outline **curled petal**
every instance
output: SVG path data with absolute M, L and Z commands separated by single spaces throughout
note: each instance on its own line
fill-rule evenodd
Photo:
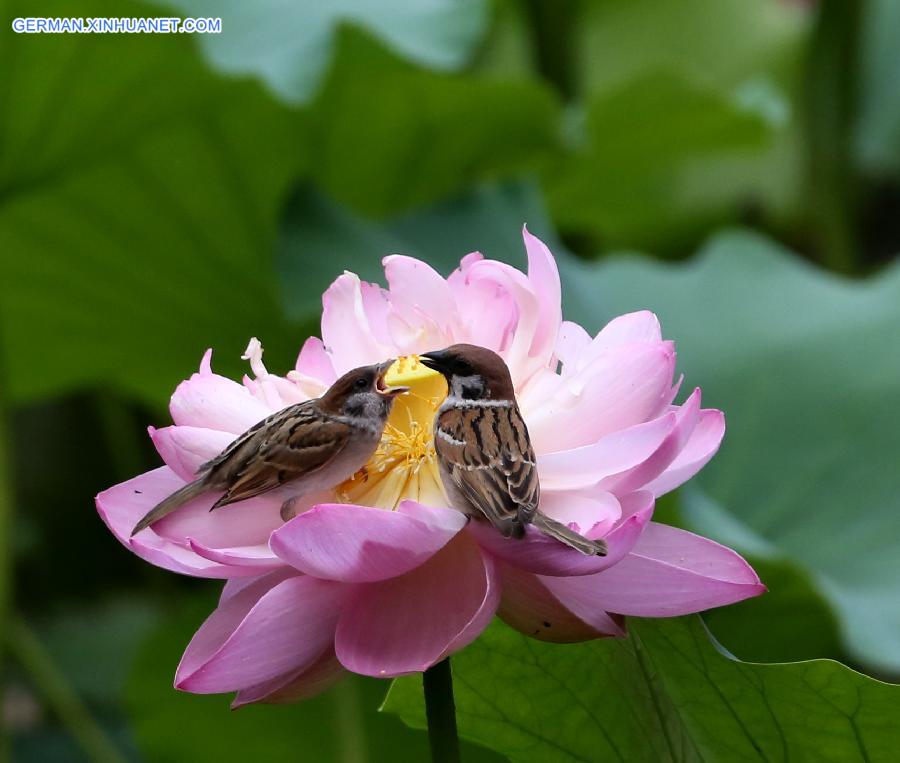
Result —
M 465 516 L 452 509 L 434 508 L 408 501 L 400 512 L 349 504 L 321 504 L 291 520 L 273 533 L 270 540 L 271 549 L 277 556 L 303 573 L 320 578 L 352 583 L 372 582 L 400 576 L 421 565 L 446 545 L 465 524 Z
M 657 451 L 676 425 L 676 415 L 672 413 L 653 420 L 608 434 L 594 443 L 576 448 L 538 455 L 538 464 L 542 489 L 555 490 L 569 490 L 593 486 L 605 478 L 627 471 L 641 464 Z
M 174 424 L 219 430 L 237 435 L 242 433 L 274 411 L 254 396 L 242 385 L 212 372 L 210 366 L 210 350 L 204 357 L 200 371 L 178 385 L 170 400 L 170 411 Z
M 531 525 L 527 526 L 525 537 L 520 539 L 505 538 L 486 522 L 469 522 L 468 530 L 489 554 L 509 564 L 537 574 L 552 576 L 571 576 L 590 575 L 614 566 L 628 554 L 637 542 L 653 511 L 653 498 L 649 493 L 638 494 L 644 505 L 621 522 L 605 536 L 609 553 L 605 556 L 587 556 L 542 533 Z
M 97 508 L 102 519 L 120 542 L 140 557 L 157 566 L 187 575 L 214 578 L 227 578 L 235 576 L 256 575 L 259 571 L 238 567 L 234 567 L 202 557 L 188 547 L 186 542 L 176 542 L 157 532 L 158 525 L 148 529 L 131 538 L 130 533 L 137 521 L 162 499 L 185 483 L 167 467 L 161 467 L 101 492 L 95 499 Z
M 699 420 L 684 448 L 662 474 L 645 487 L 657 496 L 663 495 L 679 486 L 695 475 L 712 457 L 718 450 L 725 433 L 725 417 L 721 411 L 713 409 L 700 410 Z
M 672 429 L 651 455 L 635 466 L 618 474 L 606 478 L 600 483 L 600 487 L 618 493 L 630 492 L 641 488 L 661 474 L 674 460 L 687 444 L 699 420 L 701 395 L 698 387 L 675 413 L 675 423 Z
M 342 599 L 341 585 L 304 576 L 294 576 L 281 581 L 264 592 L 260 591 L 265 581 L 247 588 L 224 602 L 201 627 L 189 645 L 176 672 L 175 688 L 194 693 L 215 693 L 235 691 L 269 681 L 287 673 L 311 666 L 332 642 Z
M 357 584 L 345 606 L 338 623 L 335 646 L 338 659 L 347 669 L 360 674 L 378 677 L 391 677 L 425 670 L 448 655 L 474 640 L 487 624 L 499 604 L 500 589 L 493 563 L 466 534 L 461 533 L 423 565 L 399 577 L 376 583 Z
M 748 563 L 734 551 L 710 540 L 676 528 L 651 522 L 630 554 L 615 566 L 593 577 L 593 601 L 601 608 L 626 615 L 664 617 L 682 615 L 732 603 L 763 593 L 766 589 Z
M 347 676 L 347 672 L 340 664 L 335 655 L 333 646 L 329 646 L 311 665 L 260 684 L 239 690 L 231 705 L 232 710 L 251 703 L 278 704 L 291 703 L 311 698 L 325 691 Z
M 188 538 L 188 545 L 195 553 L 204 558 L 232 566 L 253 568 L 255 574 L 260 574 L 283 567 L 284 563 L 272 553 L 267 545 L 246 546 L 233 548 L 211 548 L 194 539 Z
M 583 608 L 578 616 L 557 598 L 547 583 L 551 581 L 567 579 L 544 578 L 511 565 L 500 564 L 503 592 L 498 615 L 509 625 L 526 635 L 539 640 L 560 643 L 578 642 L 607 636 L 620 637 L 626 635 L 621 617 L 617 618 L 596 607 Z
M 235 438 L 233 433 L 218 430 L 188 426 L 171 426 L 159 429 L 150 427 L 148 431 L 157 451 L 167 465 L 181 478 L 186 482 L 193 481 L 200 466 L 220 454 Z

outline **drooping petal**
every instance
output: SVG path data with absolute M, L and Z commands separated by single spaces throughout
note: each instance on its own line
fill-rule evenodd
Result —
M 103 491 L 96 498 L 96 505 L 101 518 L 120 542 L 140 557 L 157 566 L 187 575 L 214 578 L 225 578 L 241 575 L 259 574 L 251 570 L 236 568 L 201 557 L 184 543 L 177 543 L 157 533 L 156 526 L 146 529 L 131 539 L 130 534 L 135 524 L 157 503 L 185 483 L 167 467 L 161 467 Z
M 392 355 L 391 349 L 381 342 L 376 336 L 364 306 L 360 279 L 354 274 L 346 272 L 333 282 L 323 296 L 323 312 L 321 324 L 323 342 L 330 354 L 336 373 L 341 374 L 357 366 L 380 362 Z
M 542 489 L 553 490 L 568 490 L 594 486 L 604 478 L 624 472 L 641 464 L 653 454 L 667 438 L 676 424 L 676 415 L 672 413 L 650 421 L 610 433 L 594 443 L 576 448 L 538 455 L 537 459 Z
M 356 585 L 342 612 L 336 634 L 336 651 L 338 658 L 347 669 L 357 673 L 378 677 L 390 677 L 425 670 L 448 654 L 470 643 L 486 625 L 499 603 L 500 589 L 493 563 L 466 534 L 460 533 L 449 544 L 421 566 L 402 576 L 381 582 Z
M 204 463 L 212 459 L 222 452 L 236 438 L 233 433 L 212 429 L 189 426 L 170 426 L 159 429 L 152 427 L 148 429 L 151 438 L 157 451 L 164 461 L 179 477 L 188 482 L 196 478 L 198 468 Z
M 338 662 L 332 644 L 311 665 L 239 691 L 230 706 L 234 709 L 253 703 L 276 704 L 292 703 L 311 698 L 327 690 L 349 674 Z
M 596 605 L 608 611 L 637 616 L 664 617 L 687 614 L 736 602 L 763 593 L 766 589 L 750 565 L 734 551 L 713 541 L 673 527 L 651 522 L 629 555 L 613 567 L 592 577 L 589 582 L 573 583 L 591 590 Z
M 540 640 L 559 643 L 573 643 L 607 636 L 620 637 L 625 635 L 623 623 L 596 606 L 584 608 L 579 616 L 560 602 L 547 585 L 547 581 L 567 579 L 541 577 L 511 565 L 500 563 L 503 592 L 498 614 L 507 624 L 528 636 Z
M 604 351 L 585 368 L 574 376 L 566 379 L 555 395 L 542 406 L 530 410 L 526 421 L 536 452 L 545 453 L 591 444 L 607 434 L 647 421 L 670 389 L 675 359 L 674 349 L 670 343 L 617 346 Z
M 321 504 L 291 520 L 273 533 L 270 540 L 271 549 L 284 561 L 307 575 L 350 583 L 367 583 L 400 576 L 421 565 L 446 545 L 466 523 L 465 517 L 460 512 L 450 509 L 428 507 L 408 500 L 401 511 L 386 511 L 382 509 L 349 504 Z
M 260 684 L 292 671 L 298 671 L 313 664 L 332 642 L 343 596 L 341 584 L 303 576 L 286 578 L 262 594 L 239 621 L 235 623 L 248 599 L 258 592 L 256 588 L 249 587 L 220 606 L 199 630 L 189 645 L 176 673 L 175 688 L 194 693 L 216 693 L 234 691 Z
M 532 525 L 527 527 L 525 537 L 520 539 L 505 538 L 485 522 L 470 522 L 467 529 L 489 554 L 509 564 L 537 574 L 553 576 L 572 576 L 591 575 L 616 565 L 632 550 L 652 516 L 653 502 L 651 493 L 638 494 L 644 501 L 642 508 L 629 515 L 605 536 L 609 553 L 605 556 L 587 556 L 550 537 L 544 535 Z
M 712 457 L 718 450 L 725 433 L 725 417 L 721 411 L 713 409 L 700 410 L 699 420 L 684 448 L 663 473 L 645 487 L 658 497 L 678 487 L 696 474 Z
M 206 352 L 199 372 L 179 384 L 172 396 L 170 403 L 170 412 L 175 425 L 213 429 L 231 433 L 235 435 L 242 433 L 274 411 L 254 396 L 242 385 L 212 372 L 210 364 L 211 351 Z
M 675 424 L 669 433 L 651 455 L 635 466 L 620 473 L 607 477 L 600 483 L 600 487 L 618 493 L 629 492 L 640 489 L 661 474 L 673 461 L 684 448 L 688 442 L 699 420 L 701 395 L 698 387 L 685 402 L 674 414 Z

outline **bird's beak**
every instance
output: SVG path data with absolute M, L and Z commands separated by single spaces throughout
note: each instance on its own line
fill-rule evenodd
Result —
M 388 384 L 385 377 L 390 369 L 395 363 L 395 359 L 391 359 L 379 364 L 375 387 L 377 393 L 383 396 L 392 398 L 409 391 L 411 387 L 405 386 L 393 386 Z
M 427 367 L 440 373 L 443 372 L 444 351 L 440 350 L 419 355 L 420 362 Z

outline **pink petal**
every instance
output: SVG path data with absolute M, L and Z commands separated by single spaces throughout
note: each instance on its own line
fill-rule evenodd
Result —
M 536 452 L 543 453 L 569 449 L 593 443 L 607 434 L 647 421 L 669 392 L 676 355 L 671 343 L 663 343 L 616 346 L 604 351 L 579 373 L 564 380 L 564 384 L 554 396 L 530 411 L 527 423 Z
M 640 493 L 644 498 L 643 508 L 635 512 L 619 524 L 604 537 L 609 547 L 607 557 L 588 556 L 566 546 L 560 542 L 544 535 L 533 526 L 527 528 L 525 537 L 521 539 L 505 538 L 487 523 L 478 521 L 470 522 L 467 529 L 485 550 L 493 556 L 509 564 L 537 574 L 555 576 L 591 575 L 615 565 L 631 551 L 651 517 L 653 508 L 652 495 Z
M 508 346 L 518 319 L 518 308 L 513 297 L 504 285 L 488 279 L 473 279 L 473 267 L 484 260 L 480 254 L 474 253 L 463 258 L 461 266 L 448 277 L 448 283 L 456 304 L 457 323 L 454 329 L 454 340 L 462 342 L 469 342 L 500 352 L 504 351 Z
M 553 347 L 536 347 L 534 340 L 541 324 L 541 318 L 538 300 L 527 277 L 518 270 L 506 264 L 491 260 L 483 260 L 473 264 L 469 272 L 469 282 L 490 284 L 501 293 L 505 292 L 512 297 L 517 317 L 508 345 L 498 351 L 507 363 L 515 385 L 519 386 L 525 383 L 537 369 L 550 366 Z M 473 343 L 485 345 L 476 338 Z
M 384 270 L 389 285 L 392 306 L 409 317 L 418 316 L 422 319 L 431 321 L 444 332 L 448 333 L 456 315 L 456 305 L 450 287 L 445 279 L 426 263 L 414 258 L 400 255 L 391 255 L 383 259 Z
M 546 583 L 553 580 L 567 581 L 567 578 L 550 578 L 540 577 L 508 564 L 501 564 L 500 569 L 502 580 L 503 592 L 498 615 L 509 625 L 526 635 L 540 640 L 561 643 L 578 642 L 608 636 L 625 636 L 623 625 L 601 609 L 589 607 L 582 610 L 583 619 L 560 602 Z
M 251 687 L 313 664 L 332 642 L 342 599 L 342 589 L 339 584 L 296 575 L 282 581 L 261 595 L 257 587 L 249 587 L 220 606 L 201 627 L 189 645 L 176 673 L 175 688 L 194 693 L 219 693 Z M 258 596 L 246 614 L 243 609 L 254 596 Z
M 324 385 L 328 386 L 336 380 L 337 376 L 331 358 L 325 349 L 324 343 L 317 337 L 309 337 L 304 343 L 298 357 L 295 368 L 298 373 L 321 381 Z
M 486 625 L 499 603 L 500 589 L 493 564 L 465 534 L 459 534 L 451 543 L 418 568 L 400 577 L 380 582 L 357 585 L 345 606 L 338 624 L 335 644 L 338 658 L 347 669 L 357 673 L 378 677 L 391 677 L 425 670 L 447 655 L 471 642 Z
M 589 538 L 604 537 L 621 517 L 621 506 L 615 495 L 609 492 L 597 491 L 589 495 L 572 492 L 552 492 L 542 491 L 540 505 L 540 510 L 548 516 L 568 526 Z
M 182 657 L 178 671 L 192 672 L 199 668 L 214 654 L 219 650 L 262 597 L 285 580 L 296 577 L 296 572 L 286 567 L 281 570 L 234 583 L 230 579 L 223 588 L 223 592 L 218 605 L 208 617 L 195 634 Z
M 247 546 L 235 548 L 212 548 L 204 545 L 194 539 L 188 538 L 188 546 L 201 557 L 228 565 L 253 568 L 255 574 L 260 574 L 283 567 L 284 563 L 273 554 L 267 545 Z
M 348 675 L 347 671 L 342 667 L 335 656 L 333 646 L 329 646 L 322 655 L 309 666 L 293 672 L 285 674 L 266 682 L 240 690 L 231 704 L 232 710 L 253 703 L 278 704 L 292 703 L 311 698 L 327 690 Z
M 220 454 L 235 438 L 234 433 L 211 429 L 189 426 L 172 426 L 159 429 L 149 428 L 149 434 L 159 454 L 167 465 L 181 478 L 186 482 L 193 480 L 200 466 Z
M 641 463 L 621 473 L 606 478 L 600 483 L 600 487 L 618 493 L 629 492 L 640 489 L 657 477 L 667 468 L 684 448 L 688 442 L 699 420 L 701 395 L 698 387 L 675 413 L 676 422 L 671 431 L 650 456 Z
M 205 546 L 220 549 L 262 545 L 266 543 L 271 532 L 282 524 L 280 509 L 284 499 L 271 494 L 253 498 L 210 511 L 212 505 L 220 494 L 212 493 L 196 498 L 156 523 L 149 531 L 180 544 L 187 544 L 187 539 L 191 538 Z M 166 490 L 152 493 L 157 503 L 185 483 L 173 475 Z M 143 531 L 134 537 L 141 538 L 147 531 Z
M 558 270 L 554 257 L 546 245 L 527 230 L 527 226 L 523 226 L 523 235 L 528 261 L 528 279 L 537 298 L 537 306 L 539 318 L 534 334 L 529 355 L 547 358 L 553 352 L 562 321 L 561 296 L 561 288 Z
M 209 367 L 209 350 L 204 358 L 200 371 L 178 385 L 170 400 L 170 410 L 174 424 L 218 430 L 238 435 L 242 433 L 274 411 L 256 398 L 244 387 L 236 382 L 213 373 Z
M 161 467 L 101 492 L 95 499 L 98 512 L 104 522 L 120 542 L 140 557 L 160 567 L 184 574 L 212 578 L 221 578 L 258 573 L 228 566 L 201 557 L 184 544 L 180 544 L 159 535 L 154 528 L 150 528 L 130 539 L 130 533 L 136 522 L 160 500 L 184 483 L 167 467 Z
M 606 349 L 613 347 L 632 344 L 646 343 L 655 344 L 662 340 L 661 329 L 657 316 L 651 312 L 645 310 L 630 313 L 615 317 L 598 333 L 593 342 L 592 351 L 597 354 Z
M 736 602 L 763 593 L 766 589 L 748 563 L 734 551 L 710 540 L 676 528 L 651 522 L 630 554 L 615 566 L 591 578 L 584 586 L 591 589 L 596 607 L 626 615 L 645 616 L 678 616 Z
M 447 544 L 465 524 L 465 518 L 460 512 L 450 509 L 428 507 L 408 500 L 402 512 L 349 504 L 321 504 L 289 521 L 273 533 L 270 540 L 271 549 L 277 556 L 303 573 L 320 578 L 352 583 L 365 583 L 383 580 L 403 575 L 424 563 Z
M 646 489 L 651 491 L 658 497 L 678 487 L 696 474 L 712 457 L 718 450 L 725 433 L 725 420 L 723 412 L 713 409 L 700 410 L 699 420 L 684 448 L 663 473 L 647 485 Z
M 569 490 L 592 486 L 609 476 L 622 473 L 639 465 L 657 451 L 676 425 L 676 415 L 672 413 L 656 419 L 608 434 L 594 443 L 576 448 L 539 455 L 537 460 L 539 469 L 542 490 Z
M 341 374 L 357 366 L 379 362 L 391 356 L 391 349 L 377 339 L 364 306 L 360 280 L 355 274 L 345 273 L 335 280 L 323 296 L 322 335 L 323 341 L 331 356 L 336 373 Z
M 556 345 L 555 355 L 562 364 L 562 376 L 572 375 L 576 370 L 579 358 L 582 358 L 587 349 L 591 344 L 591 337 L 579 324 L 568 321 L 562 321 Z

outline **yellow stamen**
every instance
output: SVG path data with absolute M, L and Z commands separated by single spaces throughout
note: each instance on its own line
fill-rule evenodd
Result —
M 402 500 L 410 499 L 431 505 L 447 505 L 437 465 L 433 439 L 433 422 L 435 414 L 447 394 L 447 387 L 443 376 L 421 363 L 416 355 L 399 358 L 386 373 L 385 381 L 388 386 L 409 386 L 411 391 L 397 397 L 378 448 L 370 460 L 360 471 L 337 487 L 337 494 L 340 501 L 379 507 L 394 510 Z

